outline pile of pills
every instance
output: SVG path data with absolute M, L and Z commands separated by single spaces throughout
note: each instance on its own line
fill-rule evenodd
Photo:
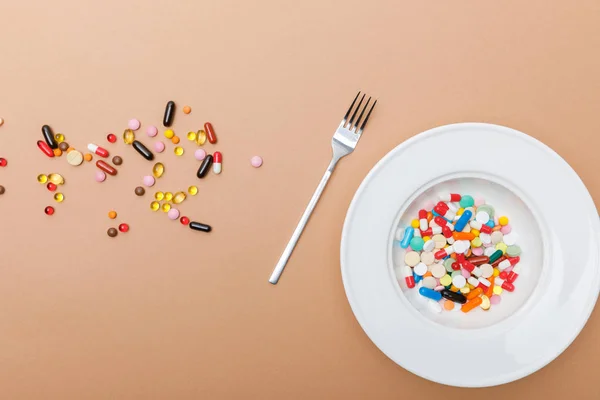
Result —
M 490 310 L 491 306 L 499 304 L 504 291 L 513 292 L 515 288 L 514 283 L 520 272 L 520 247 L 516 244 L 518 237 L 509 224 L 508 218 L 504 216 L 497 217 L 493 206 L 486 203 L 481 197 L 476 200 L 470 195 L 449 194 L 441 196 L 439 203 L 428 202 L 418 213 L 418 218 L 413 220 L 409 226 L 396 232 L 395 244 L 406 250 L 404 254 L 403 265 L 396 265 L 395 272 L 399 283 L 411 289 L 417 287 L 419 294 L 428 300 L 429 307 L 435 312 L 458 310 L 466 313 L 478 307 L 484 310 Z
M 107 235 L 112 238 L 116 237 L 119 231 L 120 232 L 125 233 L 129 231 L 129 225 L 126 223 L 120 223 L 118 226 L 118 231 L 117 228 L 111 227 L 107 230 Z M 113 210 L 110 210 L 108 214 L 109 219 L 113 220 L 117 218 L 117 212 Z

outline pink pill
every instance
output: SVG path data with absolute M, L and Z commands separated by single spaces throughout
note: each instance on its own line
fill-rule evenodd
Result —
M 505 235 L 510 233 L 512 229 L 510 225 L 508 224 L 507 224 L 500 229 L 501 233 Z
M 155 180 L 153 176 L 147 175 L 149 176 L 144 176 L 143 181 L 144 185 L 148 186 L 149 187 L 153 186 L 155 184 Z
M 168 212 L 168 218 L 172 220 L 176 220 L 179 218 L 180 212 L 175 208 L 171 208 Z
M 435 205 L 433 201 L 430 200 L 424 203 L 423 209 L 428 210 L 426 211 L 432 210 Z
M 480 256 L 483 255 L 484 251 L 481 247 L 477 247 L 472 249 L 472 254 L 476 256 Z
M 474 200 L 474 205 L 477 207 L 481 205 L 485 204 L 485 199 L 481 197 L 476 197 Z
M 412 249 L 410 245 L 408 247 L 407 245 L 406 251 L 408 252 L 412 251 Z
M 165 144 L 164 143 L 159 141 L 159 142 L 154 143 L 154 147 L 155 151 L 159 153 L 163 152 L 165 148 Z
M 436 291 L 441 291 L 445 289 L 445 287 L 440 285 L 438 286 L 437 286 L 433 289 Z
M 201 149 L 199 149 L 195 151 L 194 155 L 197 160 L 202 161 L 206 157 L 206 153 L 205 150 Z
M 157 127 L 155 126 L 149 126 L 146 130 L 147 135 L 150 137 L 154 137 L 157 135 L 158 131 Z
M 136 119 L 130 119 L 128 123 L 128 127 L 133 130 L 138 130 L 140 127 L 140 121 Z
M 461 274 L 462 272 L 463 278 L 464 276 L 466 280 L 467 279 L 471 276 L 470 272 L 465 269 L 461 269 Z
M 263 163 L 263 159 L 259 156 L 255 156 L 251 158 L 251 165 L 256 168 L 260 167 Z
M 101 182 L 105 181 L 106 177 L 106 174 L 102 171 L 96 171 L 95 174 L 95 179 L 97 182 Z
M 490 303 L 493 305 L 496 305 L 500 303 L 501 301 L 501 297 L 497 295 L 492 295 L 490 299 Z

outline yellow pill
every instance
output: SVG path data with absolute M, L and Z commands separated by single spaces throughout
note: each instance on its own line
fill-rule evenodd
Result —
M 474 235 L 475 237 L 479 237 L 480 233 L 480 231 L 476 229 L 471 229 L 470 233 Z
M 197 136 L 196 143 L 201 146 L 206 142 L 207 136 L 205 131 L 201 129 L 197 131 Z
M 157 162 L 153 167 L 152 171 L 155 178 L 159 178 L 164 174 L 165 168 L 163 163 Z
M 470 289 L 474 289 L 474 286 L 469 283 L 467 283 L 467 287 Z
M 160 201 L 162 201 L 163 200 L 165 196 L 164 193 L 159 191 L 160 192 L 156 192 L 154 198 L 155 196 L 155 200 Z
M 191 131 L 187 133 L 187 139 L 190 141 L 195 142 L 197 138 L 197 133 L 192 131 Z
M 117 212 L 113 210 L 108 213 L 108 217 L 111 219 L 115 219 L 117 216 Z
M 470 292 L 471 290 L 471 288 L 469 288 L 470 285 L 466 286 L 465 286 L 459 290 L 461 290 L 461 293 L 466 294 Z
M 458 292 L 459 290 L 458 288 L 453 285 L 452 284 L 449 290 L 454 292 Z
M 503 288 L 500 286 L 495 285 L 493 289 L 493 293 L 496 295 L 501 295 L 503 291 Z
M 444 286 L 447 286 L 451 284 L 452 283 L 452 279 L 450 275 L 447 274 L 440 278 L 440 284 Z
M 162 206 L 162 211 L 164 212 L 168 212 L 171 208 L 171 204 L 169 203 L 164 203 Z
M 496 250 L 501 250 L 503 254 L 506 253 L 507 247 L 508 246 L 504 243 L 502 242 L 498 243 L 495 245 Z
M 182 147 L 178 146 L 177 145 L 174 149 L 174 153 L 178 156 L 182 156 L 184 153 L 184 149 Z
M 54 200 L 60 203 L 61 202 L 64 200 L 64 195 L 61 193 L 59 192 L 54 195 Z
M 125 143 L 129 145 L 132 144 L 135 139 L 135 134 L 133 130 L 131 129 L 126 129 L 123 134 L 123 139 Z
M 499 276 L 500 272 L 497 268 L 494 268 L 493 271 L 493 276 L 495 277 Z
M 48 180 L 48 179 L 47 175 L 43 174 L 41 174 L 37 176 L 37 181 L 41 184 L 45 184 Z
M 169 129 L 167 129 L 166 131 L 165 129 L 164 136 L 168 139 L 172 139 L 175 134 L 173 130 Z
M 459 208 L 456 213 L 456 215 L 462 215 L 463 211 L 464 213 L 464 208 Z
M 411 222 L 411 227 L 413 227 L 415 229 L 420 227 L 420 223 L 418 219 L 413 219 Z
M 61 133 L 57 133 L 55 136 L 55 138 L 56 142 L 60 144 L 62 142 L 65 140 L 65 136 Z
M 195 196 L 198 192 L 198 188 L 195 186 L 190 186 L 188 189 L 188 193 L 193 196 Z
M 176 192 L 173 198 L 173 203 L 178 204 L 182 203 L 186 198 L 186 197 L 185 193 L 181 192 Z
M 508 225 L 509 221 L 509 219 L 505 216 L 501 216 L 498 220 L 499 224 L 503 226 Z
M 482 243 L 482 240 L 478 237 L 477 237 L 472 240 L 471 239 L 471 243 L 472 247 L 481 247 Z
M 154 211 L 158 211 L 160 207 L 160 205 L 157 201 L 153 201 L 150 205 L 151 210 Z
M 174 195 L 170 192 L 165 192 L 164 195 L 164 200 L 168 202 L 170 202 L 172 200 L 173 196 Z
M 50 173 L 52 174 L 48 175 L 48 180 L 53 183 L 57 185 L 61 185 L 65 182 L 63 177 L 59 174 L 55 173 Z
M 432 239 L 430 238 L 432 237 L 426 236 L 422 238 L 424 242 L 426 242 Z
M 480 307 L 484 310 L 489 310 L 491 306 L 490 300 L 489 299 L 486 295 L 482 295 L 481 297 L 482 301 Z

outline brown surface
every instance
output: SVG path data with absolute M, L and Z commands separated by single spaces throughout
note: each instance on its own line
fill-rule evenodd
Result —
M 451 400 L 476 395 L 489 400 L 524 398 L 532 393 L 546 399 L 573 398 L 598 399 L 597 368 L 600 358 L 600 313 L 597 308 L 576 342 L 550 366 L 523 380 L 497 388 L 469 391 L 432 384 L 398 367 L 377 350 L 357 324 L 345 298 L 339 270 L 339 242 L 344 217 L 356 187 L 376 161 L 400 142 L 424 129 L 459 121 L 490 121 L 519 129 L 549 144 L 575 168 L 598 203 L 600 196 L 598 169 L 600 85 L 600 7 L 597 1 L 528 2 L 315 1 L 292 2 L 174 1 L 22 2 L 4 0 L 0 12 L 0 116 L 7 120 L 0 130 L 0 150 L 10 165 L 0 171 L 0 181 L 8 190 L 1 199 L 0 336 L 0 397 L 7 399 L 201 399 L 253 398 L 270 399 L 383 399 L 440 396 Z M 159 187 L 173 190 L 193 184 L 196 162 L 184 133 L 210 119 L 219 137 L 218 149 L 224 153 L 224 172 L 200 183 L 200 194 L 181 205 L 184 214 L 215 226 L 211 235 L 193 232 L 148 209 L 152 189 L 141 199 L 132 192 L 152 166 L 128 147 L 105 142 L 108 131 L 120 136 L 129 118 L 138 117 L 145 126 L 161 122 L 164 103 L 172 98 L 179 106 L 175 127 L 188 153 L 177 159 L 169 142 L 162 157 L 167 169 Z M 329 139 L 348 101 L 359 87 L 379 97 L 380 104 L 356 153 L 341 163 L 279 285 L 273 288 L 266 281 L 330 157 Z M 70 167 L 64 158 L 49 161 L 35 147 L 43 123 L 49 123 L 77 149 L 92 141 L 125 158 L 117 177 L 100 184 L 93 182 L 94 165 Z M 64 172 L 66 198 L 52 218 L 42 214 L 52 195 L 34 181 L 38 172 Z M 132 231 L 109 240 L 105 230 L 125 220 Z M 249 157 L 262 154 L 266 162 L 259 171 L 249 167 Z M 114 207 L 120 214 L 113 224 L 106 213 Z M 194 108 L 189 116 L 180 112 L 186 103 Z

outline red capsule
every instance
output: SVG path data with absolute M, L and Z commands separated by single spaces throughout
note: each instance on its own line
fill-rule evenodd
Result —
M 483 224 L 482 225 L 480 231 L 481 232 L 488 234 L 491 234 L 492 232 L 492 228 L 490 226 Z
M 7 160 L 4 158 L 0 158 L 0 167 L 5 167 L 7 164 Z
M 115 135 L 111 133 L 107 135 L 107 138 L 108 142 L 113 143 L 114 143 L 118 140 L 117 139 L 116 135 Z
M 47 189 L 50 191 L 54 192 L 57 188 L 57 185 L 51 182 L 50 181 L 47 185 Z
M 506 281 L 512 284 L 518 278 L 520 270 L 521 265 L 518 265 L 513 268 L 513 269 L 508 275 Z
M 106 157 L 105 158 L 109 156 L 109 152 L 105 149 L 94 144 L 88 144 L 88 150 L 102 157 Z
M 500 271 L 499 278 L 505 280 L 506 280 L 508 276 L 508 275 L 507 271 L 502 271 L 501 273 Z
M 40 141 L 37 142 L 37 144 L 41 151 L 49 157 L 51 157 L 51 158 L 55 156 L 53 151 L 50 147 L 46 142 L 40 140 Z
M 511 266 L 515 266 L 520 260 L 520 257 L 518 256 L 514 257 L 507 257 L 505 258 L 509 260 Z
M 212 124 L 209 122 L 207 122 L 204 124 L 204 128 L 207 136 L 208 141 L 212 144 L 214 144 L 217 142 L 217 138 L 214 131 Z
M 129 230 L 129 225 L 125 223 L 121 223 L 123 224 L 120 224 L 118 228 L 120 232 L 128 232 Z
M 413 276 L 408 276 L 404 278 L 408 288 L 413 288 L 415 287 L 415 283 L 414 278 Z
M 514 290 L 514 285 L 511 283 L 507 281 L 504 281 L 501 287 L 506 290 L 510 292 L 513 292 Z
M 461 268 L 463 268 L 469 272 L 472 273 L 475 268 L 475 265 L 471 263 L 467 260 L 465 259 L 464 261 L 459 264 L 463 267 Z
M 449 208 L 447 204 L 446 205 L 443 201 L 439 201 L 441 202 L 438 202 L 435 208 L 437 208 L 441 211 L 444 211 L 440 214 L 446 213 L 444 212 L 450 209 Z
M 460 201 L 462 197 L 460 194 L 450 193 L 451 194 L 447 194 L 440 196 L 440 198 L 442 201 L 453 202 L 458 202 Z
M 181 224 L 186 225 L 188 225 L 190 222 L 189 218 L 184 216 L 183 215 L 180 219 Z
M 113 176 L 117 174 L 117 170 L 113 167 L 107 163 L 102 160 L 98 160 L 96 163 L 96 166 L 101 170 L 105 172 L 110 175 L 114 175 Z
M 418 211 L 418 215 L 419 219 L 427 219 L 427 211 L 423 209 L 422 209 Z
M 55 211 L 55 209 L 51 206 L 47 206 L 44 210 L 45 214 L 48 215 L 53 215 Z
M 506 259 L 506 256 L 503 255 L 491 264 L 493 267 L 497 267 L 500 263 Z M 489 258 L 488 256 L 488 260 L 489 262 Z M 502 279 L 504 279 L 503 277 Z
M 445 238 L 451 238 L 453 234 L 452 233 L 452 232 L 448 226 L 443 226 L 442 228 L 442 232 Z
M 438 225 L 442 227 L 446 226 L 447 224 L 447 220 L 439 216 L 435 216 L 434 218 L 434 222 Z

